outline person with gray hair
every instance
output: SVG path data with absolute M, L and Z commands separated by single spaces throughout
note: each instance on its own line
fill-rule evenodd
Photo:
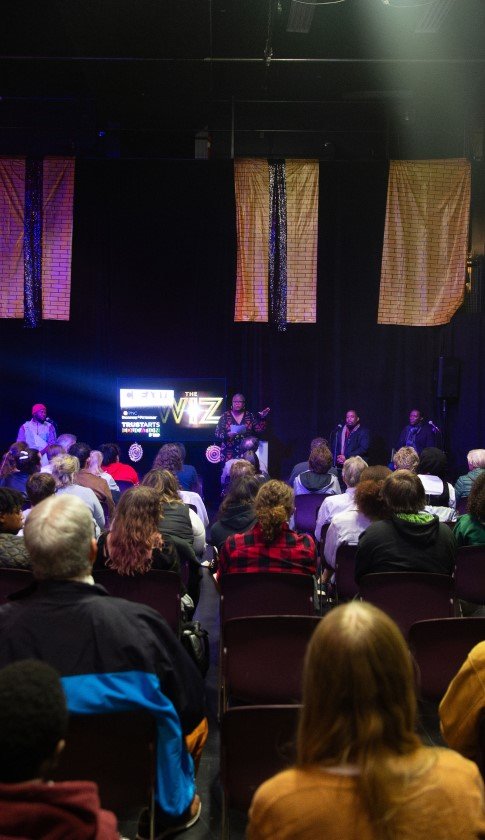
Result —
M 73 434 L 69 433 L 63 433 L 56 438 L 56 443 L 62 447 L 65 452 L 69 451 L 70 446 L 77 442 L 77 436 Z
M 25 525 L 25 541 L 30 555 L 36 588 L 28 587 L 14 600 L 0 608 L 0 668 L 24 658 L 41 659 L 60 673 L 69 713 L 95 714 L 142 709 L 148 710 L 154 717 L 157 730 L 157 773 L 155 795 L 157 804 L 155 834 L 165 836 L 169 827 L 180 829 L 190 827 L 199 817 L 201 804 L 195 790 L 194 766 L 198 761 L 207 736 L 203 684 L 199 672 L 170 628 L 158 612 L 141 604 L 109 596 L 104 588 L 94 583 L 91 572 L 96 550 L 91 517 L 88 509 L 79 498 L 66 494 L 51 496 L 34 507 Z M 142 840 L 150 835 L 141 816 L 137 836 Z
M 317 540 L 321 539 L 322 527 L 328 525 L 336 514 L 348 509 L 353 505 L 354 501 L 355 489 L 360 479 L 361 473 L 368 465 L 361 456 L 354 456 L 345 460 L 342 471 L 342 478 L 346 486 L 345 492 L 337 495 L 326 498 L 323 502 L 318 512 L 316 523 L 315 534 Z
M 455 498 L 457 506 L 460 500 L 469 496 L 474 482 L 478 476 L 482 474 L 485 470 L 485 449 L 475 449 L 468 452 L 467 458 L 468 466 L 468 473 L 459 477 L 456 482 L 455 487 Z

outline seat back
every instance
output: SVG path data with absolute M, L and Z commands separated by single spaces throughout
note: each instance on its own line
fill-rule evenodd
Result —
M 466 513 L 467 512 L 468 502 L 468 496 L 465 496 L 460 499 L 456 506 L 456 510 L 458 515 L 462 515 Z
M 336 554 L 335 570 L 337 597 L 339 601 L 344 600 L 352 600 L 358 593 L 358 587 L 355 581 L 355 560 L 357 549 L 357 545 L 351 545 L 344 543 L 338 547 Z
M 221 721 L 221 760 L 220 777 L 223 790 L 223 837 L 228 837 L 228 822 L 230 807 L 243 811 L 248 809 L 254 792 L 261 783 L 294 762 L 294 745 L 297 722 L 301 706 L 284 705 L 282 706 L 265 706 L 237 707 L 226 710 Z
M 455 586 L 455 593 L 457 598 L 477 604 L 485 604 L 485 545 L 480 545 L 476 546 L 460 546 L 458 549 L 454 574 Z
M 301 702 L 303 662 L 308 642 L 320 620 L 314 616 L 258 616 L 230 619 L 225 623 L 222 656 L 223 704 L 226 708 L 228 698 L 244 704 L 280 704 Z
M 374 604 L 389 614 L 397 623 L 406 639 L 411 625 L 418 621 L 431 618 L 450 617 L 454 615 L 453 581 L 450 576 L 431 573 L 411 572 L 389 572 L 363 575 L 359 583 L 359 591 L 361 598 Z
M 420 621 L 412 625 L 409 632 L 409 644 L 418 669 L 418 684 L 422 698 L 434 702 L 440 702 L 451 681 L 462 665 L 471 649 L 477 644 L 485 639 L 485 616 L 462 618 L 439 618 Z
M 325 498 L 325 494 L 315 493 L 310 493 L 306 494 L 299 494 L 295 496 L 294 527 L 296 531 L 308 533 L 314 536 L 317 515 L 319 509 Z
M 111 595 L 146 605 L 151 607 L 160 613 L 175 633 L 179 634 L 181 613 L 180 594 L 180 578 L 178 574 L 172 571 L 152 570 L 143 574 L 137 574 L 133 576 L 119 575 L 116 571 L 109 569 L 100 569 L 93 572 L 95 582 L 104 586 Z
M 221 603 L 221 623 L 231 618 L 261 615 L 314 615 L 313 594 L 313 576 L 283 572 L 258 572 L 256 573 L 234 573 L 222 575 L 220 579 Z
M 118 817 L 127 816 L 133 819 L 138 809 L 149 804 L 153 792 L 155 775 L 155 750 L 156 738 L 155 719 L 146 711 L 129 711 L 115 713 L 70 715 L 65 748 L 53 773 L 54 781 L 75 780 L 79 779 L 93 781 L 98 784 L 101 802 L 104 808 L 114 811 Z
M 31 570 L 12 568 L 0 568 L 0 604 L 5 603 L 9 595 L 23 589 L 31 584 L 34 580 Z

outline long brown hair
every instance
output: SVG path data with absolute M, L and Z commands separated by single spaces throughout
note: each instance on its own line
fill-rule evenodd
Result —
M 256 515 L 262 530 L 264 542 L 270 544 L 275 541 L 281 530 L 283 525 L 290 517 L 294 509 L 294 492 L 288 485 L 281 481 L 272 479 L 263 484 L 257 494 L 255 504 Z
M 303 709 L 298 729 L 297 763 L 299 767 L 317 764 L 327 766 L 355 764 L 358 768 L 357 784 L 376 836 L 380 840 L 390 840 L 394 837 L 393 824 L 397 809 L 406 800 L 405 781 L 412 781 L 413 773 L 407 765 L 406 773 L 401 772 L 395 758 L 413 754 L 422 746 L 415 732 L 416 700 L 411 656 L 399 629 L 387 615 L 372 605 L 354 601 L 333 610 L 320 622 L 310 642 L 305 659 L 303 686 Z M 432 752 L 423 752 L 423 761 L 414 766 L 414 777 L 420 776 L 434 760 Z
M 108 538 L 109 545 L 108 549 L 109 557 L 105 565 L 123 575 L 132 575 L 149 571 L 152 565 L 152 550 L 155 543 L 161 548 L 162 543 L 158 528 L 161 516 L 161 508 L 159 495 L 153 488 L 139 486 L 128 489 L 120 498 Z
M 179 495 L 179 486 L 176 477 L 169 470 L 152 469 L 144 476 L 141 485 L 152 488 L 157 491 L 162 506 L 173 502 L 185 504 Z

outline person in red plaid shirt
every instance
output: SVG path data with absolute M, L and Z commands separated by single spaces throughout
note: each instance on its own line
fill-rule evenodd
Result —
M 276 480 L 270 480 L 261 486 L 255 499 L 256 524 L 251 530 L 243 534 L 236 534 L 228 537 L 220 551 L 217 579 L 228 573 L 287 572 L 306 575 L 314 575 L 316 571 L 317 555 L 315 543 L 310 535 L 297 533 L 289 528 L 288 521 L 294 510 L 294 492 L 286 483 Z

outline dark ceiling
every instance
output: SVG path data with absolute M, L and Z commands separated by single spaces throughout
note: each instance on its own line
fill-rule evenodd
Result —
M 191 157 L 204 154 L 209 141 L 213 158 L 235 155 L 306 156 L 333 159 L 466 155 L 481 160 L 485 93 L 485 0 L 437 0 L 411 9 L 386 4 L 381 0 L 348 0 L 335 4 L 298 2 L 291 0 L 29 0 L 6 0 L 0 34 L 0 153 L 46 154 L 67 153 L 99 157 Z M 294 18 L 306 25 L 307 32 L 290 32 Z M 414 4 L 420 0 L 388 0 L 392 4 Z

